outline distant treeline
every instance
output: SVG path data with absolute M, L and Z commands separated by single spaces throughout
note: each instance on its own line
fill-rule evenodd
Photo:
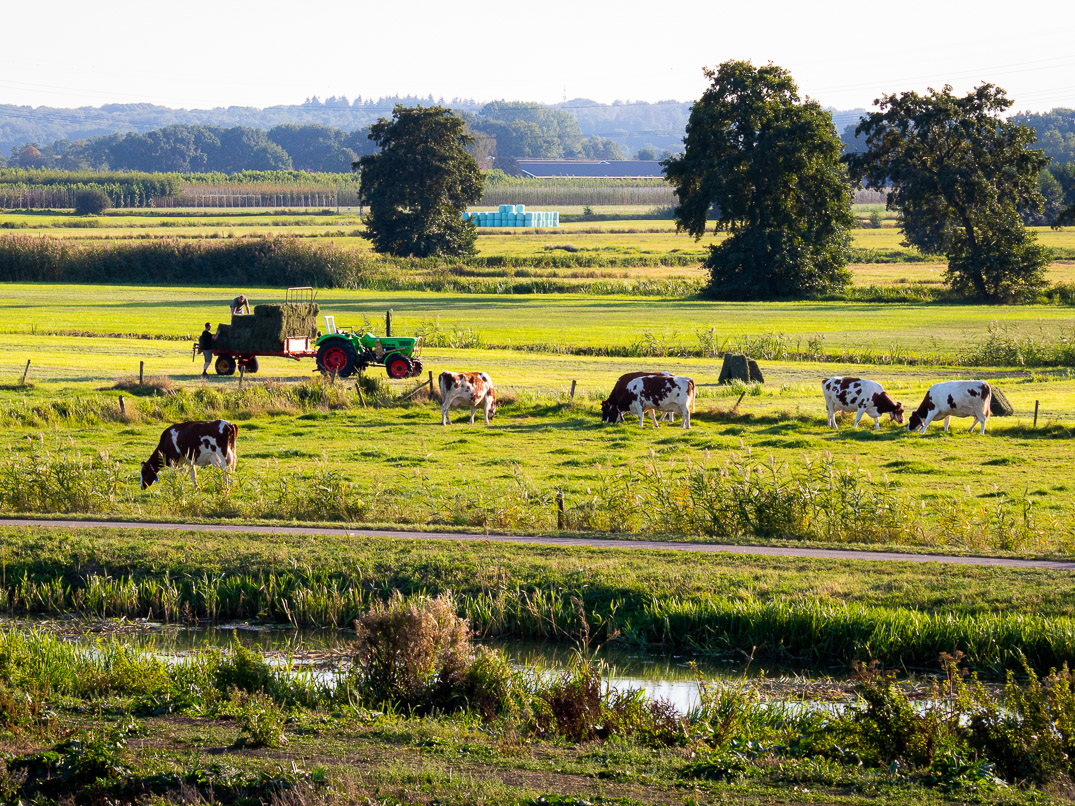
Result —
M 132 132 L 103 135 L 79 140 L 61 139 L 44 144 L 38 141 L 14 145 L 6 162 L 8 166 L 22 168 L 107 171 L 176 172 L 180 173 L 284 170 L 347 173 L 358 158 L 375 150 L 366 128 L 348 131 L 318 124 L 282 124 L 265 131 L 241 125 L 229 128 L 205 125 L 175 124 L 143 133 Z M 535 104 L 496 102 L 484 106 L 478 114 L 463 113 L 470 133 L 474 138 L 472 153 L 483 168 L 499 167 L 511 170 L 518 158 L 546 158 L 625 159 L 621 147 L 609 137 L 584 135 L 574 117 L 566 112 Z M 664 153 L 649 145 L 638 152 L 647 158 L 655 158 Z
M 111 104 L 100 107 L 60 108 L 0 105 L 0 159 L 33 143 L 38 149 L 58 141 L 78 142 L 115 134 L 145 133 L 175 125 L 224 128 L 243 127 L 265 131 L 286 125 L 331 128 L 347 133 L 365 130 L 380 118 L 390 116 L 394 106 L 446 106 L 468 119 L 502 120 L 510 125 L 515 117 L 499 118 L 489 110 L 505 106 L 504 101 L 486 105 L 473 99 L 394 96 L 375 99 L 336 97 L 326 99 L 310 98 L 304 104 L 258 108 L 233 106 L 206 110 L 183 110 L 148 104 Z M 644 148 L 659 152 L 680 149 L 691 103 L 681 101 L 600 103 L 579 97 L 552 106 L 525 103 L 509 105 L 564 114 L 583 139 L 614 140 L 624 154 L 633 155 Z M 326 166 L 308 166 L 294 161 L 291 167 L 326 171 Z

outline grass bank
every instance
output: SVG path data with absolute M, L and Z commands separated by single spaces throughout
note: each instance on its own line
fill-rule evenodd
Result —
M 976 669 L 1018 668 L 1024 655 L 1039 670 L 1075 661 L 1075 604 L 1062 572 L 960 566 L 684 555 L 661 551 L 479 544 L 458 545 L 409 540 L 139 531 L 4 528 L 0 533 L 4 572 L 0 608 L 12 613 L 145 617 L 171 621 L 199 619 L 254 619 L 314 626 L 345 626 L 396 590 L 407 595 L 453 593 L 458 609 L 481 635 L 543 639 L 593 646 L 612 639 L 639 645 L 685 648 L 813 668 L 877 659 L 894 666 L 933 667 L 940 652 L 964 651 Z

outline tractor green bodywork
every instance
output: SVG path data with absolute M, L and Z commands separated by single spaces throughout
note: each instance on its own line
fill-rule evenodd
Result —
M 422 363 L 419 357 L 422 337 L 380 337 L 370 333 L 357 334 L 341 328 L 338 332 L 322 335 L 315 343 L 318 368 L 327 373 L 334 372 L 341 377 L 347 377 L 372 365 L 384 366 L 389 377 L 396 378 L 415 377 L 422 372 Z

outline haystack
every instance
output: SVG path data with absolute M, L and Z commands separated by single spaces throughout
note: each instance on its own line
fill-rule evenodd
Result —
M 1012 406 L 1002 391 L 995 386 L 992 386 L 992 396 L 990 410 L 991 416 L 1013 416 L 1015 412 Z
M 217 329 L 216 348 L 225 350 L 258 352 L 280 352 L 283 348 L 285 338 L 316 338 L 319 307 L 316 302 L 303 303 L 265 304 L 255 306 L 251 315 L 234 314 L 230 325 L 220 324 Z
M 740 353 L 727 353 L 724 358 L 718 381 L 718 384 L 726 384 L 738 379 L 745 383 L 764 383 L 763 375 L 756 361 Z

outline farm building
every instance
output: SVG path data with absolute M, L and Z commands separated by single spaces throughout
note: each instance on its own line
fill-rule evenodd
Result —
M 656 160 L 568 160 L 518 159 L 517 163 L 523 175 L 530 178 L 552 178 L 631 179 L 662 178 L 663 174 L 660 162 Z

